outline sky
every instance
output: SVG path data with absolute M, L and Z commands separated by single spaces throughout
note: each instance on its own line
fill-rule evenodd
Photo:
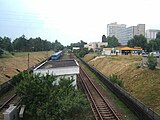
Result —
M 138 24 L 146 24 L 146 29 L 160 29 L 160 25 L 159 6 L 160 0 L 0 0 L 0 35 L 1 37 L 5 36 L 9 37 L 13 40 L 18 37 L 22 36 L 24 34 L 27 38 L 31 38 L 40 37 L 49 41 L 54 42 L 56 39 L 64 45 L 70 45 L 70 43 L 74 43 L 78 42 L 82 40 L 88 43 L 91 42 L 101 42 L 103 34 L 107 35 L 107 24 L 115 22 L 119 24 L 125 24 L 129 27 L 130 26 L 135 26 Z

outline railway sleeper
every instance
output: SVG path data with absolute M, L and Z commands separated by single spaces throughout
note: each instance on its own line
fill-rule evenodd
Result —
M 113 116 L 107 116 L 102 118 L 105 120 L 112 120 L 110 119 L 115 120 L 117 119 Z
M 100 112 L 111 114 L 110 113 L 112 114 L 113 113 L 109 110 L 105 109 L 99 109 Z

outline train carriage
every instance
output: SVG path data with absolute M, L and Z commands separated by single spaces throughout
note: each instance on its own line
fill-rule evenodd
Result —
M 62 53 L 62 51 L 60 51 L 56 53 L 51 55 L 51 60 L 58 60 L 60 57 Z

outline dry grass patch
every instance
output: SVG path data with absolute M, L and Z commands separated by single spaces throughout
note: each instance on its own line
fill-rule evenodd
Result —
M 28 52 L 18 52 L 20 53 L 15 53 L 15 55 L 13 56 L 7 56 L 3 58 L 0 58 L 0 84 L 4 83 L 6 81 L 10 79 L 5 76 L 6 75 L 7 75 L 11 77 L 12 77 L 17 74 L 19 73 L 15 70 L 18 69 L 21 71 L 26 70 L 28 67 Z M 43 51 L 41 52 L 30 52 L 29 55 L 29 63 L 30 67 L 40 62 L 41 61 L 42 61 L 47 58 L 47 52 L 43 52 Z M 50 51 L 48 52 L 48 56 L 52 54 L 54 52 Z
M 147 68 L 140 68 L 136 67 L 141 63 L 141 56 L 135 55 L 133 56 L 107 56 L 104 58 L 98 59 L 94 61 L 90 61 L 89 63 L 97 69 L 107 76 L 114 74 L 118 75 L 123 81 L 124 85 L 124 89 L 126 89 L 130 94 L 134 96 L 141 101 L 154 110 L 160 114 L 160 70 L 150 70 Z M 85 56 L 86 58 L 87 60 L 87 56 Z

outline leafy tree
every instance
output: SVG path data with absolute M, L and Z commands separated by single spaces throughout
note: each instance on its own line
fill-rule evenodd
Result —
M 20 36 L 22 37 L 16 38 L 13 42 L 13 46 L 14 50 L 19 51 L 28 51 L 29 46 L 28 43 L 27 38 L 26 40 L 25 35 Z
M 115 74 L 111 74 L 109 77 L 109 78 L 111 81 L 112 82 L 117 84 L 122 87 L 123 87 L 123 82 L 120 78 L 120 77 Z
M 75 50 L 73 51 L 76 55 L 80 57 L 84 57 L 85 55 L 89 53 L 88 48 L 83 48 L 81 49 Z
M 147 39 L 142 35 L 135 35 L 132 39 L 128 41 L 127 45 L 130 47 L 140 47 L 144 49 L 146 49 L 147 45 Z
M 5 50 L 8 51 L 12 51 L 13 50 L 12 46 L 11 39 L 5 36 L 4 38 L 0 37 L 0 48 Z
M 156 39 L 160 39 L 160 33 L 159 31 L 156 35 Z
M 2 56 L 3 52 L 0 47 L 0 56 Z
M 20 83 L 18 84 L 16 88 L 17 94 L 21 97 L 22 103 L 26 105 L 26 109 L 29 115 L 30 114 L 34 119 L 41 120 L 49 120 L 53 119 L 54 120 L 69 120 L 82 119 L 87 112 L 87 111 L 89 107 L 87 101 L 80 91 L 77 90 L 72 84 L 73 80 L 62 78 L 60 80 L 58 85 L 53 83 L 58 79 L 54 76 L 46 75 L 47 76 L 42 76 L 30 74 L 24 74 L 22 79 Z
M 95 51 L 92 49 L 92 48 L 88 51 L 92 53 Z
M 148 52 L 155 51 L 160 51 L 160 39 L 156 38 L 154 41 L 154 39 L 149 41 L 148 45 L 147 43 L 147 48 L 146 48 Z
M 108 47 L 115 47 L 120 45 L 120 43 L 119 43 L 117 38 L 114 36 L 110 37 L 109 35 L 107 38 L 108 43 Z
M 105 35 L 103 35 L 102 38 L 102 42 L 107 42 L 107 39 Z
M 149 69 L 154 70 L 156 68 L 157 64 L 157 59 L 152 55 L 154 54 L 152 54 L 148 56 L 148 60 L 147 64 L 149 68 Z
M 83 49 L 85 44 L 88 44 L 82 40 L 79 42 L 75 43 L 71 43 L 71 48 L 76 47 L 80 47 L 78 48 Z
M 52 43 L 52 47 L 55 52 L 56 52 L 63 49 L 64 47 L 59 41 L 58 43 L 58 39 L 57 41 L 56 39 L 54 43 Z
M 150 40 L 148 44 L 147 45 L 146 50 L 149 52 L 156 50 L 156 45 L 157 47 L 156 42 L 155 40 Z

